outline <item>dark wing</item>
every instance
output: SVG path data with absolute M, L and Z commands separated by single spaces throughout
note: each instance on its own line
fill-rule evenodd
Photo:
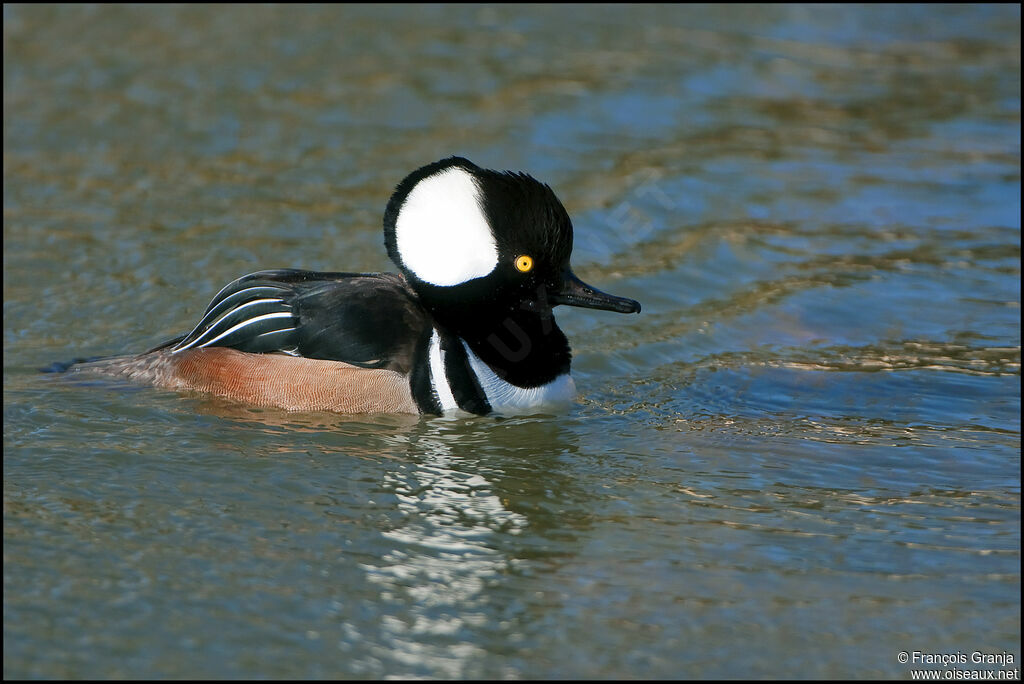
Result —
M 308 358 L 340 361 L 367 368 L 386 368 L 406 372 L 411 368 L 414 349 L 424 327 L 430 325 L 429 316 L 420 306 L 403 278 L 393 274 L 365 274 L 318 272 L 284 269 L 253 273 L 233 281 L 216 295 L 198 325 L 186 337 L 167 343 L 173 353 L 208 346 L 229 347 L 251 353 L 281 352 Z

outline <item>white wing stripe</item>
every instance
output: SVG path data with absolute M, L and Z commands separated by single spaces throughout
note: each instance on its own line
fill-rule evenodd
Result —
M 222 310 L 233 310 L 240 307 L 235 307 L 235 302 L 245 299 L 246 293 L 252 292 L 258 290 L 269 290 L 272 288 L 258 287 L 250 287 L 232 294 L 210 306 L 199 323 L 193 329 L 190 333 L 190 335 L 196 331 L 204 328 L 209 320 L 218 316 Z M 265 297 L 254 301 L 284 301 L 279 297 Z
M 289 312 L 274 313 L 266 314 L 249 319 L 237 324 L 218 336 L 198 346 L 205 347 L 245 327 L 259 322 L 265 320 L 277 318 L 291 318 L 294 316 Z
M 188 339 L 207 326 L 208 321 L 218 316 L 220 311 L 228 307 L 227 312 L 245 306 L 235 307 L 234 302 L 245 297 L 246 293 L 261 290 L 279 290 L 283 288 L 259 285 L 248 287 L 231 294 L 218 302 L 218 299 L 223 292 L 232 286 L 229 284 L 218 293 L 211 303 L 203 317 L 183 339 Z M 257 301 L 278 301 L 283 303 L 284 299 L 276 298 L 265 298 Z M 180 344 L 174 350 L 179 350 Z M 217 324 L 212 324 L 208 327 L 212 327 Z M 181 348 L 185 349 L 192 344 Z
M 183 346 L 179 345 L 174 351 L 183 351 L 195 345 L 211 334 L 216 332 L 217 327 L 225 318 L 254 305 L 278 302 L 283 303 L 283 299 L 270 298 L 254 300 L 233 308 L 224 313 L 218 320 L 208 326 L 206 330 L 188 344 Z M 290 312 L 274 313 L 273 316 L 293 316 Z M 199 327 L 203 325 L 201 321 L 200 323 L 189 335 L 194 334 Z M 260 320 L 265 317 L 258 317 L 250 320 Z M 214 339 L 219 339 L 224 336 L 221 335 Z M 230 330 L 238 329 L 237 325 Z M 243 325 L 250 321 L 243 321 Z M 201 344 L 198 346 L 205 346 L 205 344 Z

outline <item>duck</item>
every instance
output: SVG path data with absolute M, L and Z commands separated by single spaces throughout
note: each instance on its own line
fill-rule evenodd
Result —
M 340 413 L 381 413 L 503 415 L 550 412 L 572 404 L 576 390 L 570 371 L 572 355 L 568 339 L 554 319 L 553 308 L 563 305 L 624 313 L 640 313 L 640 302 L 602 292 L 580 280 L 572 271 L 573 226 L 568 213 L 551 188 L 525 173 L 484 169 L 463 157 L 452 156 L 414 170 L 397 185 L 386 206 L 383 222 L 385 248 L 398 273 L 325 272 L 290 269 L 263 270 L 239 277 L 218 292 L 192 330 L 140 354 L 109 357 L 76 363 L 66 369 L 115 376 L 161 388 L 214 395 L 236 401 L 294 411 L 330 411 Z

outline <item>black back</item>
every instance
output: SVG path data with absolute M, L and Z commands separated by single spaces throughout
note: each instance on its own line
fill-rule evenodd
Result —
M 256 272 L 238 279 L 223 289 L 210 304 L 200 324 L 180 341 L 172 340 L 161 347 L 173 344 L 177 350 L 206 346 L 228 347 L 255 353 L 282 352 L 306 358 L 339 361 L 367 368 L 382 368 L 408 373 L 412 369 L 418 340 L 431 328 L 431 317 L 418 303 L 414 294 L 401 275 L 386 273 L 364 274 L 281 269 Z M 266 322 L 253 322 L 258 316 L 272 319 Z M 283 314 L 272 318 L 268 314 Z

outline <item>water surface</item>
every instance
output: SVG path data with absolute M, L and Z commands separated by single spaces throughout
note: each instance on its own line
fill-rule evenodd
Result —
M 386 678 L 910 677 L 898 651 L 1012 653 L 1020 663 L 1020 12 L 1016 6 L 728 6 L 106 7 L 4 6 L 4 676 L 39 678 Z M 238 275 L 264 268 L 387 271 L 380 224 L 390 190 L 408 171 L 454 153 L 487 167 L 528 171 L 555 188 L 576 223 L 575 271 L 594 286 L 644 303 L 639 317 L 576 309 L 558 312 L 574 349 L 580 404 L 564 415 L 457 420 L 289 413 L 117 383 L 73 382 L 35 370 L 60 359 L 140 351 L 191 328 L 215 291 Z

